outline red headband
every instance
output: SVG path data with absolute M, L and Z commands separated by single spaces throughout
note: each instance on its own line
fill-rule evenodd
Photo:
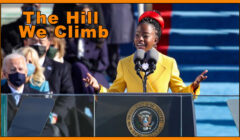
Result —
M 156 13 L 158 12 L 151 11 L 147 11 L 143 13 L 139 18 L 138 22 L 140 22 L 142 19 L 147 17 L 155 19 L 160 25 L 162 30 L 164 27 L 164 21 L 160 14 Z

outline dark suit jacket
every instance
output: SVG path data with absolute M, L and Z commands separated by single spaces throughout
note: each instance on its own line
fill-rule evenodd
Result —
M 49 81 L 50 91 L 54 93 L 55 94 L 73 94 L 74 91 L 72 82 L 71 73 L 71 68 L 69 64 L 63 64 L 55 61 L 46 57 L 44 62 L 43 66 L 45 69 L 44 74 L 47 81 Z M 53 96 L 53 97 L 55 100 L 55 105 L 53 111 L 54 113 L 58 114 L 58 121 L 56 125 L 58 126 L 63 134 L 63 136 L 68 136 L 68 130 L 64 120 L 66 117 L 68 113 L 69 109 L 71 109 L 75 104 L 75 98 L 70 96 L 58 96 L 60 97 Z
M 9 95 L 8 98 L 8 111 L 7 116 L 8 114 L 7 118 L 8 124 L 8 130 L 10 126 L 12 121 L 13 120 L 15 116 L 19 106 L 24 97 L 22 96 L 20 99 L 20 101 L 18 105 L 16 105 L 15 100 L 13 97 L 14 96 Z M 40 92 L 29 87 L 29 84 L 25 84 L 24 87 L 23 94 L 27 93 L 31 94 L 32 93 L 40 93 Z M 3 84 L 5 85 L 1 85 L 1 93 L 11 94 L 11 90 L 8 85 L 8 83 Z
M 23 46 L 23 40 L 20 36 L 19 27 L 19 25 L 23 25 L 24 23 L 23 19 L 21 18 L 20 18 L 14 22 L 11 23 L 6 25 L 3 25 L 1 29 L 1 46 L 6 54 L 10 54 L 11 53 L 13 49 L 15 49 L 19 48 Z
M 107 28 L 109 32 L 109 35 L 107 39 L 107 43 L 110 44 L 114 44 L 129 43 L 133 42 L 135 33 L 136 23 L 134 20 L 134 16 L 132 4 L 101 4 L 101 5 L 103 11 L 103 15 L 105 22 Z

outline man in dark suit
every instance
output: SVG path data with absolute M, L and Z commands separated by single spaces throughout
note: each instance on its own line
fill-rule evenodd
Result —
M 10 54 L 11 53 L 13 49 L 18 49 L 18 48 L 23 46 L 23 40 L 25 40 L 20 37 L 19 25 L 26 25 L 26 19 L 23 15 L 15 21 L 6 25 L 3 25 L 1 31 L 1 46 L 6 54 Z M 23 4 L 22 9 L 22 11 L 39 11 L 40 7 L 40 4 Z M 32 23 L 30 24 L 35 24 L 36 20 L 36 16 L 31 16 Z
M 8 128 L 9 128 L 14 117 L 15 116 L 18 109 L 20 103 L 23 98 L 22 96 L 21 98 L 21 94 L 26 93 L 39 93 L 38 91 L 33 89 L 29 87 L 29 84 L 25 84 L 25 80 L 27 75 L 27 65 L 24 56 L 17 54 L 13 53 L 5 57 L 4 59 L 2 69 L 3 67 L 3 75 L 7 80 L 7 82 L 5 84 L 1 85 L 1 92 L 4 93 L 8 94 L 12 94 L 12 96 L 9 95 L 8 98 L 8 112 L 7 116 L 8 124 Z
M 109 32 L 109 35 L 107 39 L 108 46 L 108 50 L 109 66 L 107 70 L 107 74 L 109 75 L 111 81 L 113 81 L 116 77 L 117 71 L 117 65 L 120 58 L 120 45 L 123 44 L 129 44 L 133 42 L 135 33 L 136 23 L 134 20 L 134 15 L 133 4 L 101 4 L 102 9 L 105 22 L 106 25 Z
M 62 94 L 70 94 L 74 93 L 74 92 L 71 75 L 71 69 L 70 65 L 57 62 L 51 59 L 46 56 L 48 49 L 50 48 L 49 33 L 47 32 L 47 37 L 43 38 L 38 38 L 36 35 L 35 37 L 26 39 L 24 47 L 25 46 L 30 46 L 34 48 L 38 52 L 40 60 L 39 61 L 40 65 L 42 65 L 45 69 L 44 74 L 47 81 L 49 81 L 50 91 L 51 93 Z M 53 111 L 54 114 L 57 115 L 57 120 L 52 121 L 52 125 L 49 125 L 49 131 L 44 131 L 48 133 L 43 133 L 43 136 L 51 136 L 52 132 L 55 132 L 56 125 L 60 130 L 60 136 L 68 136 L 69 134 L 67 127 L 64 121 L 66 117 L 69 110 L 70 109 L 75 105 L 75 101 L 74 97 L 68 96 L 58 96 L 60 97 L 52 96 L 55 100 L 55 105 Z M 36 29 L 44 28 L 47 31 L 44 26 L 36 26 Z

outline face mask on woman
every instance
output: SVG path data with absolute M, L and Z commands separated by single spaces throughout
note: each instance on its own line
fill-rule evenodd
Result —
M 53 59 L 58 51 L 58 49 L 53 46 L 50 46 L 49 51 L 48 49 L 47 56 L 52 59 Z
M 29 63 L 27 65 L 28 72 L 27 76 L 31 76 L 35 71 L 35 67 L 36 68 L 33 64 Z

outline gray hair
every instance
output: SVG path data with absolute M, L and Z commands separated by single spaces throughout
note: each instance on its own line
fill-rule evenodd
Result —
M 26 60 L 24 56 L 18 53 L 14 53 L 16 52 L 12 53 L 8 55 L 3 59 L 3 63 L 2 68 L 3 72 L 6 72 L 7 68 L 7 64 L 10 59 L 18 58 L 22 58 L 26 64 Z

